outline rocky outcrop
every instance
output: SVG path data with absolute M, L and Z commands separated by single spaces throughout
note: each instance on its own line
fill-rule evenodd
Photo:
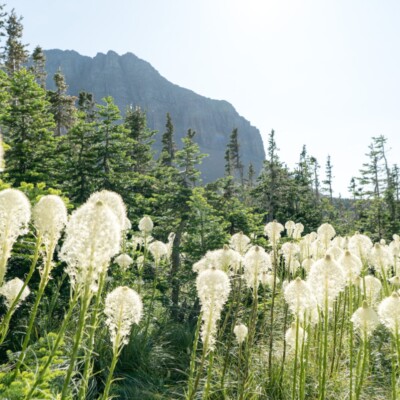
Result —
M 107 54 L 99 53 L 93 58 L 81 55 L 74 51 L 46 50 L 48 78 L 47 87 L 52 90 L 54 86 L 52 78 L 55 72 L 60 68 L 65 76 L 69 89 L 69 94 L 76 95 L 81 91 L 93 92 L 97 103 L 105 96 L 112 96 L 122 112 L 130 105 L 139 106 L 146 111 L 149 128 L 159 131 L 155 148 L 160 149 L 160 138 L 165 129 L 166 113 L 170 113 L 174 125 L 177 145 L 190 127 L 197 133 L 195 138 L 202 152 L 208 154 L 200 168 L 205 183 L 224 175 L 224 153 L 230 134 L 234 128 L 238 128 L 242 161 L 247 168 L 251 161 L 257 172 L 261 169 L 265 154 L 260 132 L 244 118 L 238 114 L 232 105 L 225 101 L 209 99 L 172 83 L 163 77 L 147 62 L 140 59 L 133 54 L 128 53 L 121 56 L 111 50 Z

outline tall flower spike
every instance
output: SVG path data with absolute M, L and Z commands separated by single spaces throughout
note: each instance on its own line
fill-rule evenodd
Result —
M 249 250 L 244 257 L 244 278 L 248 287 L 254 290 L 259 284 L 262 273 L 265 272 L 271 271 L 272 269 L 271 259 L 268 253 L 266 253 L 264 249 L 259 246 L 252 246 Z
M 146 236 L 150 235 L 153 229 L 153 222 L 149 216 L 144 216 L 139 222 L 139 230 Z
M 342 291 L 345 285 L 345 276 L 342 268 L 330 255 L 326 255 L 324 258 L 317 261 L 312 265 L 307 281 L 311 288 L 316 298 L 318 304 L 323 310 L 327 299 L 329 308 L 341 290 Z
M 148 248 L 154 259 L 156 265 L 158 266 L 162 258 L 164 258 L 168 256 L 168 246 L 164 243 L 160 241 L 155 241 L 151 243 L 150 244 Z
M 89 198 L 87 202 L 95 204 L 99 201 L 103 202 L 106 205 L 112 210 L 116 216 L 118 220 L 120 227 L 122 231 L 129 229 L 130 222 L 127 219 L 127 212 L 126 207 L 122 198 L 119 194 L 111 191 L 105 190 L 93 193 Z
M 293 233 L 296 225 L 294 221 L 288 221 L 285 223 L 285 227 L 287 234 L 288 237 L 291 238 L 293 237 Z
M 133 263 L 133 259 L 127 254 L 124 253 L 115 258 L 115 263 L 124 270 L 125 270 Z
M 363 263 L 363 264 L 366 263 L 373 245 L 371 240 L 368 236 L 357 233 L 356 234 L 349 238 L 348 248 L 351 252 L 359 257 Z
M 243 324 L 239 324 L 235 326 L 233 331 L 236 337 L 236 339 L 239 345 L 243 343 L 246 338 L 248 334 L 248 328 Z
M 290 311 L 300 319 L 303 319 L 304 313 L 309 312 L 316 307 L 316 300 L 312 292 L 310 287 L 307 282 L 303 281 L 300 277 L 298 277 L 289 283 L 285 288 L 284 293 L 284 297 L 289 307 Z
M 267 235 L 269 240 L 273 247 L 275 247 L 279 241 L 281 236 L 281 233 L 284 229 L 283 225 L 279 223 L 276 221 L 272 221 L 266 225 L 264 229 L 264 233 Z
M 295 226 L 293 233 L 293 239 L 300 239 L 301 237 L 301 235 L 304 230 L 304 225 L 301 223 L 296 223 Z
M 200 301 L 201 306 L 203 323 L 201 333 L 202 341 L 206 351 L 214 349 L 215 341 L 215 337 L 217 330 L 217 322 L 220 318 L 222 309 L 228 298 L 231 288 L 228 276 L 224 271 L 213 269 L 208 269 L 199 273 L 196 282 L 197 291 Z
M 362 267 L 362 262 L 357 256 L 353 255 L 350 251 L 346 250 L 344 254 L 340 257 L 338 261 L 343 268 L 346 278 L 347 282 L 350 284 L 355 284 L 358 276 L 360 275 Z
M 329 223 L 324 223 L 319 227 L 317 231 L 318 239 L 323 245 L 323 246 L 326 250 L 329 246 L 331 240 L 336 234 L 335 230 L 332 225 L 328 224 Z
M 368 275 L 363 278 L 360 278 L 360 285 L 361 293 L 364 294 L 365 292 L 366 300 L 367 300 L 369 304 L 375 304 L 379 298 L 381 293 L 382 287 L 381 281 L 377 278 L 373 276 L 369 275 Z
M 394 291 L 391 296 L 387 297 L 379 304 L 378 309 L 378 314 L 381 322 L 394 334 L 398 334 L 400 326 L 400 300 L 399 295 Z
M 24 284 L 24 282 L 18 278 L 13 279 L 8 281 L 0 288 L 0 295 L 4 296 L 7 308 L 10 308 L 13 303 L 17 297 Z M 18 301 L 17 308 L 21 302 L 25 300 L 30 293 L 30 289 L 26 286 L 23 291 Z
M 28 232 L 28 226 L 31 216 L 31 207 L 28 199 L 23 192 L 15 189 L 7 189 L 0 191 L 0 286 L 3 282 L 6 271 L 7 260 L 9 259 L 13 245 L 19 236 Z
M 100 201 L 96 203 L 88 202 L 81 206 L 76 210 L 72 214 L 66 228 L 66 237 L 60 253 L 60 258 L 68 264 L 66 270 L 70 277 L 72 285 L 78 291 L 87 284 L 91 285 L 93 291 L 97 291 L 97 281 L 100 274 L 105 271 L 109 264 L 112 257 L 116 255 L 119 251 L 121 239 L 121 231 L 119 222 L 115 213 L 106 205 Z
M 123 345 L 128 343 L 132 325 L 139 323 L 142 317 L 143 305 L 139 295 L 131 288 L 124 286 L 116 288 L 106 296 L 104 313 L 107 317 L 106 322 L 110 332 L 111 342 L 113 343 L 114 351 L 118 350 L 117 345 Z M 120 340 L 116 343 L 117 336 Z
M 228 273 L 230 272 L 237 273 L 241 265 L 243 260 L 241 255 L 237 252 L 235 250 L 231 249 L 226 245 L 224 245 L 223 249 L 219 249 L 206 252 L 205 258 L 208 260 L 208 268 L 214 267 L 215 269 L 219 269 L 224 271 Z
M 245 254 L 249 247 L 251 242 L 250 238 L 241 232 L 240 232 L 233 235 L 232 236 L 230 240 L 230 245 L 232 249 L 233 249 L 243 256 Z
M 369 337 L 377 327 L 379 325 L 379 321 L 377 313 L 373 309 L 369 307 L 367 302 L 363 301 L 362 307 L 358 308 L 354 313 L 351 319 L 354 325 L 354 329 L 359 331 L 363 340 L 367 337 Z
M 42 197 L 37 204 L 33 207 L 32 214 L 33 223 L 36 229 L 42 237 L 43 243 L 45 244 L 47 251 L 53 251 L 55 246 L 58 241 L 67 222 L 67 209 L 62 199 L 56 195 L 48 195 Z
M 293 274 L 294 274 L 299 267 L 300 267 L 300 264 L 298 260 L 298 256 L 300 252 L 300 246 L 295 243 L 287 242 L 282 245 L 281 250 L 285 262 L 285 266 L 288 271 Z
M 376 243 L 373 247 L 370 252 L 369 258 L 370 262 L 375 269 L 377 271 L 383 276 L 387 276 L 388 271 L 392 264 L 392 260 L 389 254 L 388 248 L 384 245 L 378 244 L 380 243 Z

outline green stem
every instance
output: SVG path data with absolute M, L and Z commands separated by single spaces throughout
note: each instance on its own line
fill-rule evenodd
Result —
M 39 256 L 39 251 L 41 243 L 41 236 L 39 235 L 37 239 L 34 253 L 31 265 L 27 276 L 22 287 L 11 305 L 10 306 L 1 323 L 0 328 L 0 345 L 3 343 L 7 335 L 11 318 L 18 304 L 20 298 L 23 292 L 27 286 L 35 270 L 36 266 Z
M 295 346 L 295 355 L 293 371 L 293 375 L 292 396 L 292 400 L 296 399 L 297 379 L 297 369 L 298 349 L 299 329 L 299 319 L 297 316 L 296 321 L 296 334 L 295 341 L 296 339 Z
M 269 344 L 268 365 L 269 377 L 271 382 L 272 376 L 272 362 L 273 344 L 274 338 L 273 340 L 274 318 L 274 311 L 276 291 L 277 275 L 277 249 L 274 245 L 273 256 L 273 272 L 274 276 L 272 292 L 271 306 L 270 315 L 270 333 Z
M 89 337 L 88 344 L 85 350 L 85 357 L 84 370 L 81 381 L 78 396 L 79 399 L 86 399 L 86 391 L 88 386 L 89 380 L 89 375 L 91 374 L 93 366 L 92 360 L 92 356 L 94 348 L 94 338 L 98 325 L 98 316 L 100 312 L 101 302 L 101 296 L 104 288 L 105 282 L 106 271 L 103 271 L 100 276 L 98 290 L 96 296 L 94 308 L 91 317 L 89 328 Z
M 320 391 L 319 399 L 321 400 L 325 400 L 326 384 L 327 361 L 328 345 L 328 299 L 327 286 L 325 289 L 325 299 L 324 322 L 324 330 L 323 353 L 323 361 L 321 379 L 319 391 Z
M 362 387 L 364 378 L 366 362 L 368 353 L 368 339 L 367 334 L 368 333 L 364 332 L 363 345 L 363 356 L 360 373 L 357 387 L 356 388 L 356 399 L 358 400 L 360 397 Z
M 212 371 L 214 354 L 212 351 L 209 355 L 209 363 L 207 371 L 207 377 L 205 389 L 202 397 L 204 400 L 208 399 L 211 382 Z
M 69 365 L 62 390 L 61 398 L 63 399 L 66 398 L 67 393 L 69 384 L 75 367 L 75 363 L 80 346 L 83 333 L 85 326 L 86 319 L 89 306 L 92 296 L 90 292 L 91 280 L 89 278 L 85 285 L 84 293 L 82 299 L 82 303 L 77 326 L 77 330 L 74 339 L 74 343 L 71 355 L 69 362 Z M 90 272 L 88 275 L 90 278 L 92 275 Z

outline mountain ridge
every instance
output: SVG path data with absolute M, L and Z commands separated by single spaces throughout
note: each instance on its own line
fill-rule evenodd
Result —
M 195 139 L 203 153 L 209 154 L 200 167 L 204 182 L 209 182 L 224 175 L 225 151 L 231 133 L 234 128 L 238 128 L 242 161 L 246 168 L 252 162 L 256 172 L 260 172 L 265 155 L 262 139 L 259 130 L 237 112 L 233 105 L 225 100 L 217 100 L 200 95 L 192 90 L 180 86 L 167 80 L 149 63 L 130 52 L 120 55 L 111 49 L 106 53 L 99 52 L 93 57 L 82 55 L 74 50 L 46 49 L 47 88 L 54 89 L 53 75 L 60 68 L 66 79 L 69 94 L 76 95 L 82 90 L 94 93 L 96 102 L 100 102 L 103 97 L 112 96 L 123 114 L 129 105 L 140 106 L 146 113 L 149 128 L 159 131 L 155 146 L 156 151 L 160 149 L 160 136 L 165 131 L 166 113 L 170 113 L 174 125 L 177 144 L 180 148 L 180 140 L 190 128 L 197 132 Z

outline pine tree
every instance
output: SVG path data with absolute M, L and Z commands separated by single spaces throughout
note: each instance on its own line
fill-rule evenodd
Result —
M 95 103 L 93 94 L 88 92 L 83 91 L 79 93 L 78 98 L 78 110 L 84 113 L 84 117 L 85 121 L 90 122 L 94 122 L 96 117 Z
M 166 130 L 162 136 L 162 148 L 160 156 L 160 161 L 162 165 L 168 166 L 172 166 L 175 158 L 176 146 L 174 140 L 174 128 L 171 117 L 168 112 L 166 116 L 167 120 L 166 125 Z
M 147 126 L 146 114 L 138 107 L 134 108 L 130 107 L 125 115 L 124 126 L 127 130 L 126 138 L 130 139 L 129 144 L 128 155 L 130 158 L 131 168 L 134 172 L 145 173 L 150 171 L 153 158 L 152 145 L 155 142 L 153 138 L 156 132 L 151 130 Z
M 55 136 L 59 137 L 67 132 L 74 124 L 76 120 L 76 109 L 75 105 L 76 97 L 67 95 L 67 86 L 64 75 L 62 74 L 61 70 L 58 70 L 53 77 L 56 87 L 56 91 L 48 91 L 48 97 L 51 104 L 51 109 L 56 123 Z
M 194 137 L 196 132 L 191 129 L 189 129 L 186 136 L 182 140 L 183 144 L 183 148 L 176 152 L 176 162 L 177 166 L 181 168 L 181 175 L 183 179 L 184 184 L 191 187 L 194 187 L 199 178 L 201 174 L 199 170 L 195 167 L 200 164 L 203 158 L 207 156 L 206 154 L 201 154 L 199 148 L 198 144 L 194 142 Z
M 127 155 L 126 136 L 127 130 L 120 122 L 121 117 L 120 112 L 112 97 L 104 97 L 104 105 L 97 105 L 96 138 L 96 143 L 93 149 L 96 155 L 96 163 L 98 170 L 96 186 L 95 190 L 104 189 L 113 190 L 121 193 L 127 185 L 127 173 L 129 173 L 129 159 Z
M 36 82 L 34 76 L 24 68 L 14 73 L 10 81 L 10 86 L 9 90 L 10 96 L 9 111 L 7 115 L 3 115 L 4 139 L 10 147 L 6 154 L 6 168 L 10 181 L 17 185 L 23 182 L 39 182 L 43 181 L 49 184 L 53 184 L 54 172 L 55 142 L 51 131 L 54 127 L 54 122 L 50 111 L 50 105 L 46 99 L 46 93 Z
M 322 181 L 323 185 L 325 185 L 324 188 L 328 194 L 331 204 L 333 201 L 333 191 L 332 187 L 333 179 L 333 164 L 332 166 L 330 155 L 328 155 L 326 164 L 325 169 L 325 180 Z
M 33 63 L 31 67 L 31 70 L 35 77 L 39 85 L 44 89 L 46 88 L 46 80 L 47 76 L 46 67 L 46 58 L 42 48 L 38 45 L 34 50 L 32 54 L 32 61 Z
M 98 171 L 94 149 L 97 137 L 96 136 L 95 121 L 89 122 L 85 113 L 79 110 L 78 115 L 78 121 L 68 132 L 65 136 L 61 137 L 61 143 L 60 147 L 63 154 L 63 163 L 62 174 L 60 177 L 61 186 L 75 204 L 82 204 L 90 195 L 95 189 L 95 182 Z
M 230 139 L 228 143 L 225 155 L 225 159 L 228 167 L 226 165 L 226 172 L 228 169 L 231 173 L 229 174 L 233 176 L 236 174 L 236 176 L 239 180 L 243 187 L 243 165 L 241 161 L 240 152 L 240 146 L 238 138 L 238 128 L 234 128 L 230 136 Z
M 6 31 L 7 39 L 5 44 L 4 51 L 5 67 L 7 72 L 11 75 L 20 70 L 24 63 L 26 63 L 28 59 L 28 52 L 25 45 L 21 42 L 21 40 L 23 33 L 22 17 L 18 17 L 13 9 L 7 20 L 6 25 Z

